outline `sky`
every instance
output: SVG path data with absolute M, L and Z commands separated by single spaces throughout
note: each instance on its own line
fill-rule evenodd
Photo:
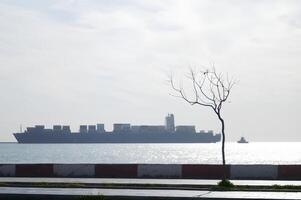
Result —
M 299 128 L 301 108 L 301 2 L 288 0 L 277 1 L 257 0 L 242 1 L 202 0 L 87 0 L 83 1 L 73 0 L 27 0 L 0 0 L 0 111 L 0 141 L 15 141 L 12 133 L 36 124 L 45 124 L 47 128 L 55 124 L 71 125 L 72 130 L 77 131 L 80 124 L 89 124 L 104 123 L 106 130 L 111 130 L 113 123 L 127 122 L 135 125 L 144 124 L 157 125 L 164 124 L 164 116 L 174 112 L 176 125 L 196 125 L 197 130 L 213 130 L 220 133 L 220 123 L 212 110 L 204 107 L 189 105 L 181 99 L 172 96 L 173 92 L 168 81 L 171 72 L 178 82 L 185 81 L 190 68 L 198 70 L 210 67 L 213 62 L 216 70 L 239 80 L 232 90 L 229 103 L 225 104 L 222 110 L 226 125 L 226 141 L 235 141 L 244 136 L 251 141 L 301 141 Z

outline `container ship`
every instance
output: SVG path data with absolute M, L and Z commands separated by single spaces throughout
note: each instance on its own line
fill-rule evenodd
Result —
M 18 142 L 19 143 L 215 143 L 221 141 L 221 133 L 216 134 L 212 131 L 202 131 L 196 132 L 195 126 L 191 126 L 183 125 L 175 126 L 174 118 L 174 114 L 168 114 L 165 118 L 165 125 L 133 125 L 126 123 L 113 124 L 113 131 L 106 131 L 104 125 L 105 124 L 89 125 L 80 125 L 79 132 L 71 132 L 70 126 L 54 125 L 52 129 L 48 129 L 43 125 L 37 125 L 33 127 L 27 127 L 25 131 L 13 134 Z

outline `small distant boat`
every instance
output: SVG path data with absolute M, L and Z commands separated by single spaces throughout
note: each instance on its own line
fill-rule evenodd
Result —
M 244 137 L 240 137 L 242 138 L 238 141 L 236 142 L 239 143 L 249 143 Z

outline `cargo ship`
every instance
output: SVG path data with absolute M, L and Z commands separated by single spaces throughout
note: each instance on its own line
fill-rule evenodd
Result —
M 168 114 L 165 118 L 165 125 L 132 125 L 128 123 L 123 123 L 113 124 L 113 131 L 106 131 L 104 125 L 105 124 L 89 125 L 80 125 L 79 132 L 71 132 L 70 126 L 54 125 L 52 129 L 45 128 L 45 125 L 37 125 L 33 127 L 27 127 L 25 131 L 13 134 L 18 142 L 19 143 L 215 143 L 221 141 L 221 134 L 219 133 L 215 134 L 212 130 L 208 131 L 202 131 L 196 132 L 195 126 L 185 125 L 175 126 L 174 118 L 174 114 Z

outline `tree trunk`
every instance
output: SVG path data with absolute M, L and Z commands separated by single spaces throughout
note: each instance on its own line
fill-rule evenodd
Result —
M 226 166 L 225 151 L 225 125 L 224 121 L 220 115 L 218 115 L 219 120 L 221 121 L 222 127 L 222 154 L 223 170 L 223 179 L 224 179 L 228 178 L 225 176 L 227 176 L 226 171 Z

